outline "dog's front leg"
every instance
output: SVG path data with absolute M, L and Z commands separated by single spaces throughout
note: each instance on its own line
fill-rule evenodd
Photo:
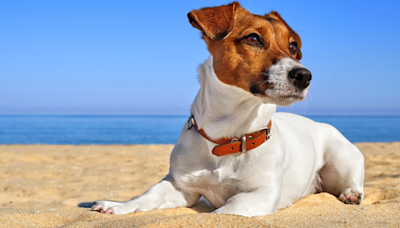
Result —
M 228 200 L 225 205 L 219 208 L 212 213 L 232 214 L 245 216 L 249 217 L 256 216 L 262 216 L 270 214 L 276 212 L 281 192 L 281 184 L 282 184 L 280 180 L 276 180 L 271 186 L 261 186 L 251 191 L 247 191 L 236 194 L 229 199 Z
M 97 201 L 95 205 L 91 208 L 103 213 L 110 214 L 125 214 L 133 212 L 146 211 L 157 209 L 161 209 L 182 207 L 191 206 L 196 203 L 200 196 L 194 192 L 183 191 L 175 186 L 172 178 L 168 174 L 162 181 L 152 187 L 143 194 L 131 200 L 126 202 L 106 201 Z

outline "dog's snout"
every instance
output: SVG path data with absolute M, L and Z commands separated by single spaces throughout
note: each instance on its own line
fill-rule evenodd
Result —
M 295 68 L 291 70 L 288 75 L 294 86 L 300 89 L 304 89 L 308 87 L 312 78 L 311 72 L 308 70 L 304 68 Z

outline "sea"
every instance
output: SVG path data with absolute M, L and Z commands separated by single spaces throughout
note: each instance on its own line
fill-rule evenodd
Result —
M 96 144 L 100 145 L 107 144 L 175 144 L 183 127 L 189 116 L 167 116 L 103 115 L 0 115 L 0 144 L 66 144 L 75 145 Z M 318 122 L 322 122 L 330 124 L 335 127 L 352 142 L 391 142 L 400 141 L 400 116 L 306 116 L 309 118 Z

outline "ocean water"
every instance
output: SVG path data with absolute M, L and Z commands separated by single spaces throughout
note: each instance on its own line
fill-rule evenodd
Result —
M 173 144 L 176 142 L 188 116 L 116 116 L 80 115 L 61 116 L 39 115 L 35 116 L 21 115 L 0 115 L 0 144 L 72 144 L 76 145 L 85 144 Z M 345 136 L 352 142 L 389 142 L 400 141 L 400 116 L 307 116 L 315 121 L 328 123 L 336 127 Z

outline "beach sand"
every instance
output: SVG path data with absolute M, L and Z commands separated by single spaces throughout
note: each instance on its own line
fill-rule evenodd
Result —
M 134 213 L 126 215 L 106 215 L 90 210 L 94 200 L 108 200 L 125 201 L 141 194 L 164 177 L 169 170 L 169 157 L 173 145 L 133 145 L 129 146 L 115 145 L 87 145 L 81 146 L 59 145 L 0 145 L 0 227 L 136 227 L 222 227 L 313 227 L 400 227 L 400 142 L 396 143 L 357 143 L 356 145 L 366 157 L 365 198 L 361 205 L 346 205 L 338 201 L 336 197 L 327 193 L 314 194 L 303 198 L 290 207 L 280 210 L 273 215 L 249 218 L 241 216 L 210 214 L 210 207 L 203 203 L 191 208 L 183 208 Z

